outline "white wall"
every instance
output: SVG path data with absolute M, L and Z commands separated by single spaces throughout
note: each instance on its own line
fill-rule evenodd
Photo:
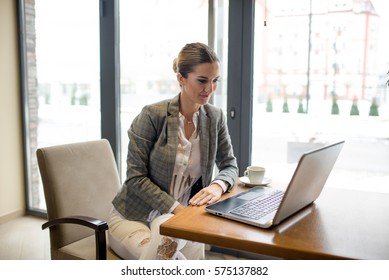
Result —
M 12 0 L 0 0 L 0 223 L 16 216 L 23 215 L 25 210 L 24 195 L 23 160 L 22 143 L 21 115 L 20 98 L 19 73 L 17 17 L 16 1 Z

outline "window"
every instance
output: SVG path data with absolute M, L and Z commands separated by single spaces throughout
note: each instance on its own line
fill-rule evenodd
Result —
M 34 1 L 24 1 L 24 28 L 26 33 L 25 44 L 25 52 L 26 62 L 25 73 L 26 77 L 24 97 L 28 109 L 25 112 L 25 128 L 27 153 L 28 179 L 28 208 L 33 211 L 45 211 L 46 208 L 36 160 L 35 152 L 38 147 L 96 139 L 100 138 L 100 117 L 99 50 L 99 3 L 93 0 L 81 1 L 72 0 L 68 1 L 36 0 Z
M 122 168 L 122 177 L 125 178 L 126 165 L 124 161 L 126 159 L 128 142 L 127 131 L 135 117 L 145 105 L 175 96 L 180 92 L 173 69 L 173 60 L 185 43 L 197 41 L 206 43 L 208 39 L 208 1 L 196 0 L 184 1 L 159 0 L 155 1 L 120 1 L 120 25 L 121 85 L 121 147 L 123 163 Z M 148 11 L 140 14 L 139 11 Z
M 126 164 L 128 139 L 127 132 L 133 120 L 145 105 L 176 96 L 180 91 L 173 68 L 173 60 L 186 43 L 197 42 L 208 43 L 209 37 L 208 30 L 210 25 L 214 25 L 213 21 L 209 24 L 209 1 L 213 6 L 212 1 L 196 0 L 183 1 L 179 0 L 155 0 L 151 1 L 120 1 L 120 37 L 121 75 L 120 79 L 121 87 L 121 127 L 122 177 L 124 181 L 126 174 Z M 218 39 L 215 43 L 215 52 L 223 51 L 227 42 L 223 40 L 223 32 L 226 32 L 226 27 L 224 13 L 227 7 L 225 1 L 215 1 L 215 10 L 221 13 L 215 13 L 215 33 Z M 224 80 L 215 95 L 214 101 L 219 107 L 226 103 L 225 77 L 223 75 Z M 225 53 L 221 53 L 219 58 L 223 60 Z M 228 67 L 222 60 L 223 68 Z M 138 11 L 148 11 L 143 13 Z
M 369 191 L 389 192 L 389 148 L 389 131 L 386 127 L 389 121 L 388 90 L 385 84 L 389 63 L 387 52 L 389 48 L 386 31 L 388 24 L 388 7 L 384 7 L 385 1 L 296 1 L 279 0 L 266 2 L 257 0 L 255 12 L 255 50 L 252 131 L 252 163 L 267 166 L 267 176 L 286 180 L 291 176 L 301 152 L 343 139 L 347 141 L 329 180 L 331 186 Z M 264 19 L 268 23 L 264 27 Z

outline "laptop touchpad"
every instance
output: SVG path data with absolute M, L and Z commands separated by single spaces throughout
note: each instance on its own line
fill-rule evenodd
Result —
M 253 191 L 251 192 L 247 192 L 240 196 L 239 195 L 239 199 L 247 200 L 251 200 L 258 197 L 258 192 Z

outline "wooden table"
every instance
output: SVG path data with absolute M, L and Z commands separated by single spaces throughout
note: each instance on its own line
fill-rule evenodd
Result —
M 329 188 L 324 188 L 323 192 L 315 203 L 289 218 L 279 225 L 270 229 L 262 229 L 206 213 L 203 206 L 199 207 L 189 207 L 163 224 L 160 229 L 161 234 L 223 247 L 287 259 L 384 259 L 389 260 L 389 194 L 377 193 Z M 235 184 L 232 192 L 223 196 L 225 198 L 233 194 L 247 190 L 246 187 Z

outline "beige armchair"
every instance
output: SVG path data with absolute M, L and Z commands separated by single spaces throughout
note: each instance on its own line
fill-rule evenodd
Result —
M 112 206 L 111 202 L 121 186 L 117 168 L 111 147 L 107 140 L 92 141 L 41 148 L 37 149 L 37 158 L 43 184 L 48 216 L 48 222 L 42 225 L 42 229 L 50 228 L 51 259 L 119 259 L 107 245 L 106 231 L 108 227 L 107 221 Z

